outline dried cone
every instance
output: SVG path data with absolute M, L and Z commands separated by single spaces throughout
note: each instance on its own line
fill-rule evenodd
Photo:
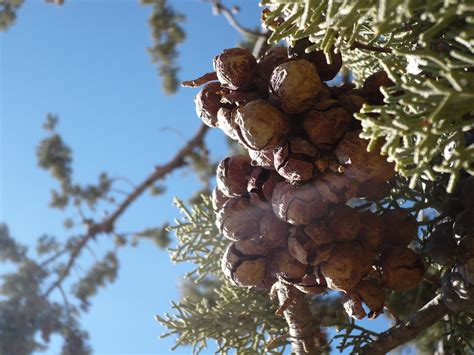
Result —
M 282 146 L 275 149 L 274 154 L 274 160 L 275 168 L 280 175 L 291 182 L 310 180 L 317 171 L 315 163 L 317 157 L 318 151 L 316 147 L 308 141 L 303 138 L 294 136 L 289 138 Z
M 316 189 L 318 190 L 322 197 L 324 201 L 326 201 L 330 204 L 335 204 L 346 203 L 350 199 L 356 196 L 357 189 L 358 183 L 341 174 L 330 173 L 326 173 L 317 178 L 315 182 Z
M 306 113 L 304 117 L 303 126 L 309 140 L 314 144 L 321 147 L 330 147 L 339 142 L 349 129 L 352 118 L 351 114 L 343 108 L 340 107 L 336 108 L 332 108 L 326 111 L 320 112 L 321 111 L 312 110 Z
M 242 89 L 247 87 L 252 83 L 254 74 L 257 67 L 257 63 L 250 50 L 242 48 L 229 48 L 231 49 L 226 49 L 219 55 L 214 58 L 214 68 L 220 82 L 225 86 L 232 90 Z
M 358 239 L 364 248 L 366 253 L 365 254 L 369 260 L 367 260 L 367 264 L 371 264 L 370 260 L 378 253 L 381 247 L 385 237 L 383 221 L 381 217 L 375 214 L 368 212 L 360 213 L 361 224 Z
M 254 167 L 250 176 L 247 188 L 250 198 L 251 203 L 264 209 L 271 209 L 271 202 L 273 191 L 277 183 L 283 181 L 283 178 L 274 171 L 268 170 L 261 167 Z
M 315 242 L 316 245 L 322 245 L 332 243 L 334 242 L 335 238 L 334 236 L 328 227 L 325 220 L 316 220 L 311 222 L 304 227 L 304 233 Z
M 302 279 L 306 272 L 307 266 L 299 262 L 290 255 L 286 249 L 278 249 L 272 256 L 272 271 L 274 275 L 288 282 L 295 283 L 299 283 Z
M 285 112 L 292 113 L 300 113 L 309 109 L 316 98 L 322 86 L 320 79 L 313 64 L 305 60 L 294 60 L 278 65 L 273 72 L 270 81 L 270 89 L 272 94 L 277 99 L 280 106 Z
M 371 201 L 378 201 L 384 198 L 390 194 L 391 189 L 391 185 L 386 182 L 380 182 L 367 181 L 360 183 L 357 192 L 357 197 L 365 199 Z
M 329 87 L 329 90 L 331 94 L 331 98 L 338 99 L 342 96 L 350 93 L 354 93 L 355 84 L 351 83 L 346 83 L 340 86 L 335 86 Z M 359 94 L 363 96 L 365 96 L 361 93 L 357 93 Z
M 465 273 L 461 271 L 459 266 L 455 266 L 444 274 L 442 278 L 441 297 L 443 301 L 450 310 L 454 312 L 472 311 L 474 296 L 474 283 L 468 281 L 465 277 Z
M 268 87 L 271 75 L 274 69 L 274 68 L 288 60 L 287 51 L 285 47 L 274 47 L 267 51 L 263 57 L 258 61 L 258 67 L 255 80 L 258 88 L 261 93 L 268 95 Z
M 381 285 L 377 281 L 372 279 L 363 280 L 356 286 L 356 291 L 360 296 L 363 302 L 367 305 L 370 310 L 368 317 L 372 319 L 378 316 L 383 310 L 385 302 L 385 294 L 383 289 Z
M 362 319 L 367 315 L 363 307 L 362 300 L 360 296 L 357 292 L 353 291 L 349 291 L 349 292 L 344 294 L 341 299 L 344 308 L 346 313 L 351 317 L 357 319 Z
M 226 104 L 233 106 L 241 106 L 251 101 L 263 98 L 258 92 L 254 91 L 237 91 L 227 90 L 229 91 L 222 94 L 221 103 Z
M 345 242 L 350 241 L 354 239 L 358 236 L 361 225 L 361 214 L 355 210 L 346 205 L 337 205 L 332 211 L 330 215 L 328 225 L 336 242 Z
M 321 264 L 321 271 L 330 289 L 346 291 L 350 290 L 358 284 L 362 277 L 364 272 L 363 257 L 364 249 L 358 242 L 353 241 L 346 243 L 336 243 L 329 259 L 329 260 Z
M 296 284 L 295 285 L 296 288 L 302 292 L 311 295 L 315 295 L 323 293 L 326 289 L 326 284 L 324 283 L 320 283 L 317 277 L 314 273 L 311 273 L 304 275 L 300 283 Z
M 284 140 L 289 130 L 288 122 L 282 112 L 265 100 L 254 100 L 236 110 L 235 121 L 239 129 L 238 137 L 240 142 L 249 149 L 258 150 L 269 150 L 274 148 Z
M 340 104 L 345 110 L 351 114 L 358 113 L 361 109 L 364 104 L 367 103 L 367 99 L 361 96 L 349 93 L 341 96 L 340 95 L 339 102 Z
M 370 104 L 377 105 L 382 105 L 384 102 L 384 97 L 379 88 L 383 86 L 385 87 L 389 87 L 394 85 L 393 81 L 389 78 L 386 72 L 381 71 L 373 74 L 366 78 L 363 87 L 363 91 L 364 95 L 368 100 Z
M 384 244 L 398 246 L 407 246 L 417 235 L 417 226 L 416 219 L 404 210 L 398 209 L 384 212 L 381 216 L 384 228 Z
M 422 279 L 424 269 L 419 255 L 405 247 L 393 247 L 383 251 L 380 260 L 385 286 L 395 291 L 404 291 L 416 287 Z
M 340 52 L 336 53 L 334 48 L 335 47 L 331 48 L 331 53 L 328 54 L 331 56 L 331 63 L 329 63 L 323 50 L 313 51 L 307 53 L 305 52 L 306 48 L 314 44 L 307 37 L 296 41 L 294 46 L 288 48 L 288 53 L 291 58 L 305 59 L 309 61 L 314 64 L 321 79 L 321 80 L 326 81 L 333 79 L 339 71 L 342 65 L 342 57 Z
M 389 180 L 395 175 L 394 164 L 387 161 L 385 156 L 380 155 L 381 144 L 377 144 L 371 152 L 367 151 L 369 141 L 359 137 L 360 131 L 351 131 L 346 134 L 343 139 L 338 145 L 335 151 L 337 158 L 341 164 L 345 165 L 344 172 L 345 175 L 360 182 L 370 181 L 379 182 L 384 182 Z
M 221 260 L 222 269 L 226 277 L 238 286 L 243 286 L 260 288 L 265 289 L 270 288 L 276 280 L 267 273 L 267 253 L 266 248 L 257 242 L 250 240 L 240 240 L 229 244 Z
M 288 243 L 289 229 L 290 225 L 276 217 L 272 211 L 262 217 L 259 224 L 260 236 L 259 240 L 268 248 L 272 249 L 286 247 Z
M 274 159 L 273 150 L 266 151 L 262 150 L 256 150 L 248 149 L 248 152 L 251 159 L 251 164 L 254 166 L 258 166 L 262 167 L 266 169 L 274 170 Z
M 425 244 L 425 253 L 437 263 L 441 265 L 450 266 L 454 264 L 457 251 L 457 246 L 453 236 L 452 228 L 454 220 L 450 217 L 447 217 L 436 223 L 429 235 L 429 236 Z
M 236 130 L 235 115 L 235 109 L 220 108 L 217 113 L 217 127 L 221 129 L 228 137 L 236 141 L 238 138 Z
M 288 240 L 288 249 L 290 254 L 301 263 L 306 265 L 310 264 L 313 265 L 317 265 L 329 259 L 332 250 L 334 246 L 334 243 L 318 245 L 309 237 L 304 233 L 304 229 L 301 227 L 296 227 L 290 228 L 290 236 Z
M 212 197 L 211 195 L 213 208 L 216 211 L 220 210 L 223 206 L 230 198 L 223 193 L 218 187 L 215 187 L 212 192 Z
M 454 222 L 453 227 L 453 231 L 454 237 L 458 242 L 464 238 L 469 236 L 474 239 L 474 208 L 470 208 L 464 210 L 457 215 Z
M 221 106 L 220 99 L 221 101 L 221 96 L 220 92 L 222 88 L 220 82 L 212 82 L 205 85 L 201 91 L 196 95 L 194 100 L 196 109 L 196 113 L 198 117 L 200 117 L 204 124 L 210 127 L 217 127 L 217 112 Z
M 361 319 L 365 317 L 366 313 L 362 305 L 362 302 L 366 304 L 370 311 L 368 318 L 373 319 L 377 317 L 382 312 L 385 301 L 385 294 L 380 284 L 376 281 L 372 279 L 367 280 L 363 280 L 357 285 L 355 289 L 349 292 L 343 296 L 342 301 L 347 314 L 353 318 L 357 319 Z
M 327 201 L 323 199 L 323 198 L 314 185 L 310 183 L 299 186 L 294 186 L 287 182 L 281 182 L 276 185 L 272 197 L 272 204 L 273 210 L 277 217 L 284 221 L 295 225 L 306 224 L 310 223 L 313 220 L 324 216 L 327 212 Z
M 326 55 L 322 50 L 314 51 L 309 53 L 309 61 L 314 64 L 319 75 L 322 81 L 327 81 L 333 79 L 337 74 L 341 68 L 342 64 L 342 57 L 340 52 L 335 52 L 333 46 L 331 53 L 329 54 L 331 57 L 331 63 L 327 60 Z
M 258 238 L 260 234 L 259 227 L 260 218 L 262 217 L 263 212 L 260 208 L 251 205 L 249 199 L 244 197 L 236 197 L 228 200 L 218 212 L 216 216 L 216 225 L 221 233 L 227 238 L 231 240 Z
M 220 162 L 216 170 L 217 184 L 218 187 L 226 196 L 231 197 L 243 196 L 247 195 L 247 189 L 248 181 L 252 172 L 253 168 L 250 163 L 251 162 L 249 157 L 241 155 L 229 157 Z

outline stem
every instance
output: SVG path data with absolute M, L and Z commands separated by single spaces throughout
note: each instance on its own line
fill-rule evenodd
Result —
M 317 337 L 317 333 L 314 328 L 312 314 L 306 301 L 304 294 L 292 286 L 279 282 L 278 281 L 277 288 L 278 298 L 281 306 L 285 305 L 283 312 L 284 315 L 289 327 L 289 340 L 291 341 L 293 352 L 298 355 L 307 354 L 320 354 L 320 343 Z
M 357 41 L 354 41 L 350 48 L 353 49 L 357 48 L 358 49 L 368 50 L 370 51 L 386 53 L 391 53 L 392 51 L 392 49 L 387 47 L 379 47 L 362 43 Z
M 415 313 L 411 315 L 404 321 L 381 333 L 378 339 L 364 346 L 361 350 L 361 354 L 384 354 L 397 347 L 413 339 L 439 320 L 447 314 L 448 310 L 446 306 L 442 301 L 440 294 Z
M 202 85 L 210 81 L 218 80 L 216 72 L 209 72 L 196 79 L 187 81 L 184 81 L 180 84 L 184 87 L 197 87 Z

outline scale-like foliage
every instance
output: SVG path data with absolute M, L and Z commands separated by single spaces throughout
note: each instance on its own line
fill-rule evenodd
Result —
M 274 41 L 285 39 L 291 44 L 299 38 L 308 37 L 314 44 L 306 50 L 321 48 L 328 54 L 333 46 L 341 51 L 346 65 L 355 75 L 359 82 L 375 71 L 384 69 L 396 85 L 384 91 L 386 106 L 365 106 L 357 117 L 362 121 L 364 137 L 370 139 L 373 146 L 380 137 L 386 141 L 382 151 L 395 161 L 397 170 L 403 175 L 411 178 L 412 187 L 421 176 L 433 181 L 440 172 L 451 175 L 447 190 L 452 191 L 462 169 L 474 174 L 474 148 L 471 136 L 468 132 L 474 128 L 474 68 L 474 8 L 470 2 L 461 0 L 446 1 L 396 0 L 392 1 L 308 0 L 301 1 L 281 0 L 262 0 L 261 5 L 270 7 L 271 11 L 266 17 L 266 24 L 275 30 L 270 39 Z

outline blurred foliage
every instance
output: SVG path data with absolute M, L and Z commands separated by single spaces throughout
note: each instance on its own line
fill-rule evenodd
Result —
M 24 0 L 4 0 L 0 2 L 0 31 L 4 31 L 14 24 L 17 16 L 16 14 L 18 10 L 23 4 Z
M 44 285 L 54 272 L 47 262 L 37 262 L 28 252 L 26 247 L 16 242 L 14 238 L 10 236 L 8 229 L 3 223 L 0 227 L 0 261 L 9 262 L 15 267 L 15 272 L 5 272 L 1 274 L 0 295 L 0 354 L 29 354 L 35 352 L 46 351 L 51 335 L 56 334 L 63 338 L 63 342 L 61 354 L 81 355 L 90 354 L 91 350 L 87 343 L 87 333 L 80 329 L 77 308 L 71 304 L 64 298 L 65 303 L 60 303 L 44 297 L 43 292 Z M 49 244 L 53 250 L 56 243 L 43 243 L 41 252 L 45 254 Z
M 176 63 L 178 53 L 176 49 L 179 44 L 185 41 L 186 35 L 181 25 L 185 19 L 184 15 L 178 12 L 170 6 L 166 0 L 141 0 L 141 5 L 147 5 L 152 7 L 152 13 L 148 21 L 152 31 L 152 37 L 154 42 L 152 46 L 148 48 L 152 61 L 158 65 L 158 72 L 162 81 L 162 88 L 165 94 L 173 94 L 178 90 L 179 82 L 177 75 L 179 67 Z
M 118 275 L 120 265 L 118 255 L 119 249 L 126 246 L 136 246 L 139 242 L 148 240 L 163 250 L 171 244 L 167 223 L 134 232 L 124 232 L 116 231 L 110 221 L 110 211 L 117 211 L 118 206 L 115 200 L 120 199 L 124 203 L 136 190 L 136 186 L 126 178 L 120 177 L 111 178 L 105 173 L 100 173 L 97 184 L 82 184 L 75 182 L 73 171 L 73 152 L 57 131 L 58 117 L 49 113 L 43 126 L 47 135 L 37 146 L 37 157 L 39 166 L 48 172 L 58 182 L 59 188 L 51 191 L 52 200 L 50 206 L 61 209 L 67 216 L 64 220 L 64 227 L 70 234 L 60 238 L 47 234 L 41 235 L 30 251 L 11 237 L 6 225 L 0 224 L 0 262 L 14 266 L 1 275 L 0 295 L 0 354 L 26 354 L 47 350 L 52 333 L 58 335 L 63 339 L 62 354 L 79 355 L 91 353 L 87 333 L 78 327 L 81 314 L 89 310 L 92 298 L 102 288 L 115 281 Z M 103 235 L 113 237 L 112 249 L 101 255 L 95 253 L 90 242 Z M 96 261 L 91 262 L 82 257 L 84 250 L 88 250 Z M 153 184 L 155 195 L 161 195 L 164 191 L 164 187 Z M 125 181 L 127 188 L 133 187 L 129 192 L 120 189 Z M 81 263 L 81 272 L 78 276 L 74 272 Z M 201 168 L 204 171 L 208 169 L 202 159 Z

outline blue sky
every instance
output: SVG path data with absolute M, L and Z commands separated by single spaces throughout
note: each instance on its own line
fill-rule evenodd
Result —
M 100 171 L 107 171 L 112 176 L 124 176 L 137 183 L 147 176 L 155 165 L 166 162 L 198 128 L 199 121 L 195 114 L 193 100 L 196 90 L 183 88 L 174 96 L 162 95 L 156 70 L 146 50 L 151 44 L 150 30 L 147 23 L 150 9 L 133 0 L 68 0 L 62 8 L 46 4 L 41 0 L 26 1 L 19 12 L 17 23 L 5 33 L 0 34 L 1 47 L 0 96 L 1 134 L 0 219 L 9 225 L 11 233 L 25 244 L 32 244 L 38 236 L 46 232 L 64 239 L 70 234 L 61 227 L 65 217 L 74 216 L 73 212 L 66 214 L 48 208 L 50 189 L 56 185 L 48 174 L 36 167 L 35 148 L 44 135 L 42 124 L 47 112 L 60 116 L 59 130 L 74 152 L 74 179 L 82 183 L 95 182 Z M 173 339 L 157 340 L 164 329 L 152 318 L 169 310 L 169 301 L 179 297 L 178 279 L 189 268 L 184 265 L 171 265 L 167 253 L 144 241 L 137 248 L 120 250 L 121 267 L 118 280 L 93 297 L 91 311 L 82 318 L 83 327 L 89 331 L 91 344 L 96 354 L 119 354 L 169 353 Z M 213 16 L 208 5 L 198 0 L 175 0 L 170 3 L 188 17 L 184 25 L 188 38 L 180 48 L 181 79 L 191 79 L 212 69 L 212 58 L 223 49 L 234 46 L 240 37 L 227 23 L 223 17 Z M 135 231 L 158 225 L 178 217 L 178 213 L 171 203 L 173 196 L 187 198 L 200 186 L 193 177 L 180 171 L 172 175 L 167 181 L 167 193 L 159 198 L 144 196 L 123 215 L 115 229 L 123 231 Z M 242 7 L 241 21 L 248 26 L 258 24 L 260 11 L 255 2 L 241 0 L 231 2 Z M 215 157 L 222 158 L 225 148 L 223 134 L 212 131 L 207 140 Z M 92 246 L 99 256 L 111 245 L 106 241 Z M 84 265 L 95 257 L 88 254 L 81 259 Z M 55 354 L 55 345 L 48 353 Z

